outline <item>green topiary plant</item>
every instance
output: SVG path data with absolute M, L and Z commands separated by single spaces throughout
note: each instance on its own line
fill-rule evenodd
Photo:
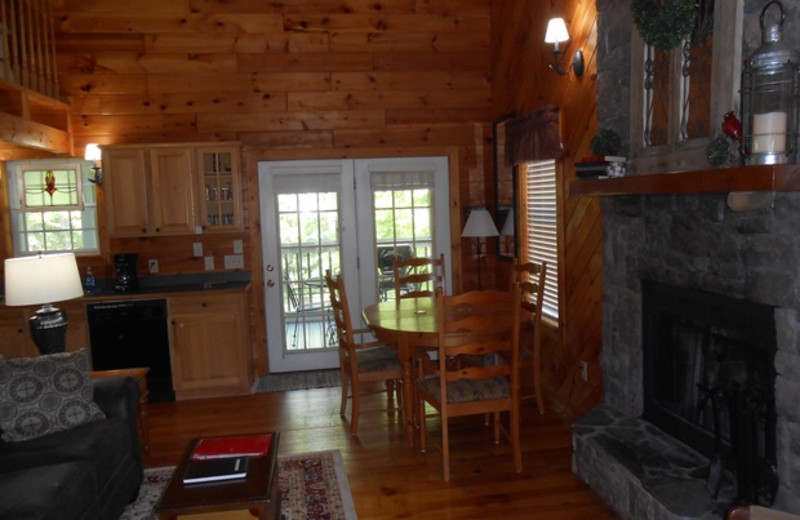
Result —
M 698 13 L 698 8 L 695 0 L 632 0 L 631 7 L 635 23 L 645 43 L 651 45 L 664 52 L 668 52 L 680 45 L 684 38 L 690 35 L 695 25 Z
M 601 128 L 591 140 L 590 145 L 592 152 L 596 155 L 617 155 L 621 146 L 621 137 L 614 130 L 606 128 Z
M 707 162 L 714 167 L 719 167 L 723 166 L 728 162 L 729 154 L 729 138 L 724 135 L 717 135 L 716 137 L 709 141 L 706 151 Z

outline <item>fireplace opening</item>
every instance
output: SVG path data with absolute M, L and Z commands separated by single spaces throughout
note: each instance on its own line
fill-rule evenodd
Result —
M 687 289 L 652 281 L 642 281 L 644 410 L 642 417 L 710 459 L 706 489 L 716 496 L 723 471 L 734 474 L 737 487 L 737 499 L 743 502 L 767 505 L 772 504 L 777 488 L 774 386 L 775 382 L 774 357 L 777 349 L 775 330 L 774 307 L 704 291 Z

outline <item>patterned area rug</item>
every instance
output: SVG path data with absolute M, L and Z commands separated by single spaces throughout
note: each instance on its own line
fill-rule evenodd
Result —
M 339 368 L 334 369 L 286 373 L 274 374 L 256 379 L 251 389 L 251 393 L 260 393 L 308 389 L 315 388 L 323 388 L 340 386 L 340 377 Z
M 340 452 L 336 450 L 279 456 L 278 460 L 281 497 L 281 520 L 357 520 L 356 514 Z M 166 486 L 174 467 L 146 469 L 144 481 L 136 501 L 127 507 L 119 520 L 149 520 L 157 518 L 152 514 L 152 509 Z

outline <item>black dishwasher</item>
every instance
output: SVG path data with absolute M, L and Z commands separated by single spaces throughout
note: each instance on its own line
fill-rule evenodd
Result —
M 167 316 L 166 299 L 142 299 L 87 304 L 87 317 L 91 347 L 93 370 L 107 370 L 138 367 L 150 367 L 147 377 L 149 396 L 148 402 L 173 401 L 175 396 L 172 383 Z

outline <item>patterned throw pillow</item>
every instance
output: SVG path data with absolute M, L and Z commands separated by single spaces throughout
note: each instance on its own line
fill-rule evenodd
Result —
M 82 349 L 76 352 L 45 355 L 32 358 L 15 358 L 0 360 L 0 425 L 3 441 L 24 441 L 105 418 L 104 414 L 93 400 L 93 393 L 88 350 Z

